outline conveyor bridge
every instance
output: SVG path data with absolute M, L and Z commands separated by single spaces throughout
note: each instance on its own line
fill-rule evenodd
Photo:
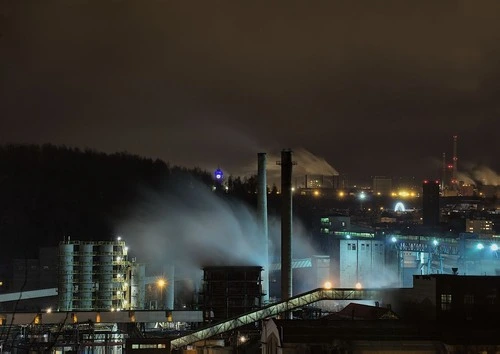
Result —
M 272 304 L 259 309 L 209 326 L 197 331 L 181 337 L 171 340 L 171 350 L 176 350 L 188 345 L 232 330 L 264 319 L 302 307 L 321 300 L 379 300 L 383 291 L 387 291 L 387 289 L 354 289 L 350 288 L 338 289 L 327 289 L 319 288 L 293 297 L 287 300 Z

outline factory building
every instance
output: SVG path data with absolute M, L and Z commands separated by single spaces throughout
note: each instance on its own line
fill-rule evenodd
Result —
M 493 226 L 493 221 L 482 218 L 483 219 L 466 219 L 466 232 L 479 234 L 483 234 L 490 235 L 494 233 Z
M 372 287 L 384 279 L 377 279 L 385 276 L 385 245 L 383 240 L 373 240 L 361 239 L 357 240 L 351 239 L 340 240 L 339 254 L 340 252 L 339 263 L 339 287 L 352 288 L 362 286 Z
M 203 268 L 203 286 L 201 294 L 201 302 L 203 309 L 205 322 L 215 322 L 227 319 L 256 309 L 262 307 L 262 283 L 261 274 L 263 269 L 259 266 L 212 266 Z
M 119 240 L 113 241 L 99 241 L 95 242 L 71 241 L 69 238 L 59 244 L 58 307 L 60 311 L 66 311 L 115 310 L 144 308 L 144 266 L 129 260 L 127 254 L 128 250 L 124 241 Z

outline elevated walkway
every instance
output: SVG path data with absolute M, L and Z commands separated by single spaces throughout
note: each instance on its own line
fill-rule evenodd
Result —
M 327 289 L 319 288 L 293 297 L 287 300 L 272 304 L 259 309 L 209 326 L 197 331 L 181 337 L 171 340 L 171 351 L 179 349 L 185 346 L 217 335 L 264 319 L 270 317 L 296 309 L 321 300 L 380 300 L 381 294 L 390 289 L 354 289 L 350 288 L 338 289 Z

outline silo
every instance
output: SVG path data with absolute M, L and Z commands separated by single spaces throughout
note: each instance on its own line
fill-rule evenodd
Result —
M 58 291 L 59 311 L 69 311 L 73 309 L 73 303 L 74 262 L 74 244 L 65 241 L 60 243 L 59 248 L 59 274 Z
M 93 270 L 93 259 L 94 245 L 91 243 L 84 243 L 80 245 L 80 258 L 79 265 L 80 263 L 79 288 L 79 303 L 78 310 L 92 310 L 93 308 L 92 300 L 93 280 L 92 274 Z
M 97 308 L 103 310 L 110 310 L 113 306 L 112 300 L 113 296 L 113 243 L 109 242 L 104 242 L 99 245 L 98 263 L 96 265 L 96 271 L 98 278 L 98 293 Z
M 130 270 L 130 290 L 129 288 L 130 308 L 133 309 L 144 309 L 145 297 L 145 264 L 132 263 Z

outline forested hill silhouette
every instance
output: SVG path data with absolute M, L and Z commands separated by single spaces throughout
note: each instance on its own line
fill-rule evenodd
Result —
M 114 222 L 124 217 L 137 200 L 142 189 L 159 190 L 172 179 L 181 178 L 187 174 L 200 180 L 208 185 L 212 183 L 212 174 L 198 168 L 190 169 L 177 166 L 171 166 L 163 161 L 140 157 L 125 152 L 109 154 L 88 150 L 47 144 L 42 146 L 36 145 L 0 145 L 0 263 L 4 264 L 14 258 L 36 258 L 40 246 L 56 246 L 66 235 L 76 240 L 109 240 L 112 236 Z

